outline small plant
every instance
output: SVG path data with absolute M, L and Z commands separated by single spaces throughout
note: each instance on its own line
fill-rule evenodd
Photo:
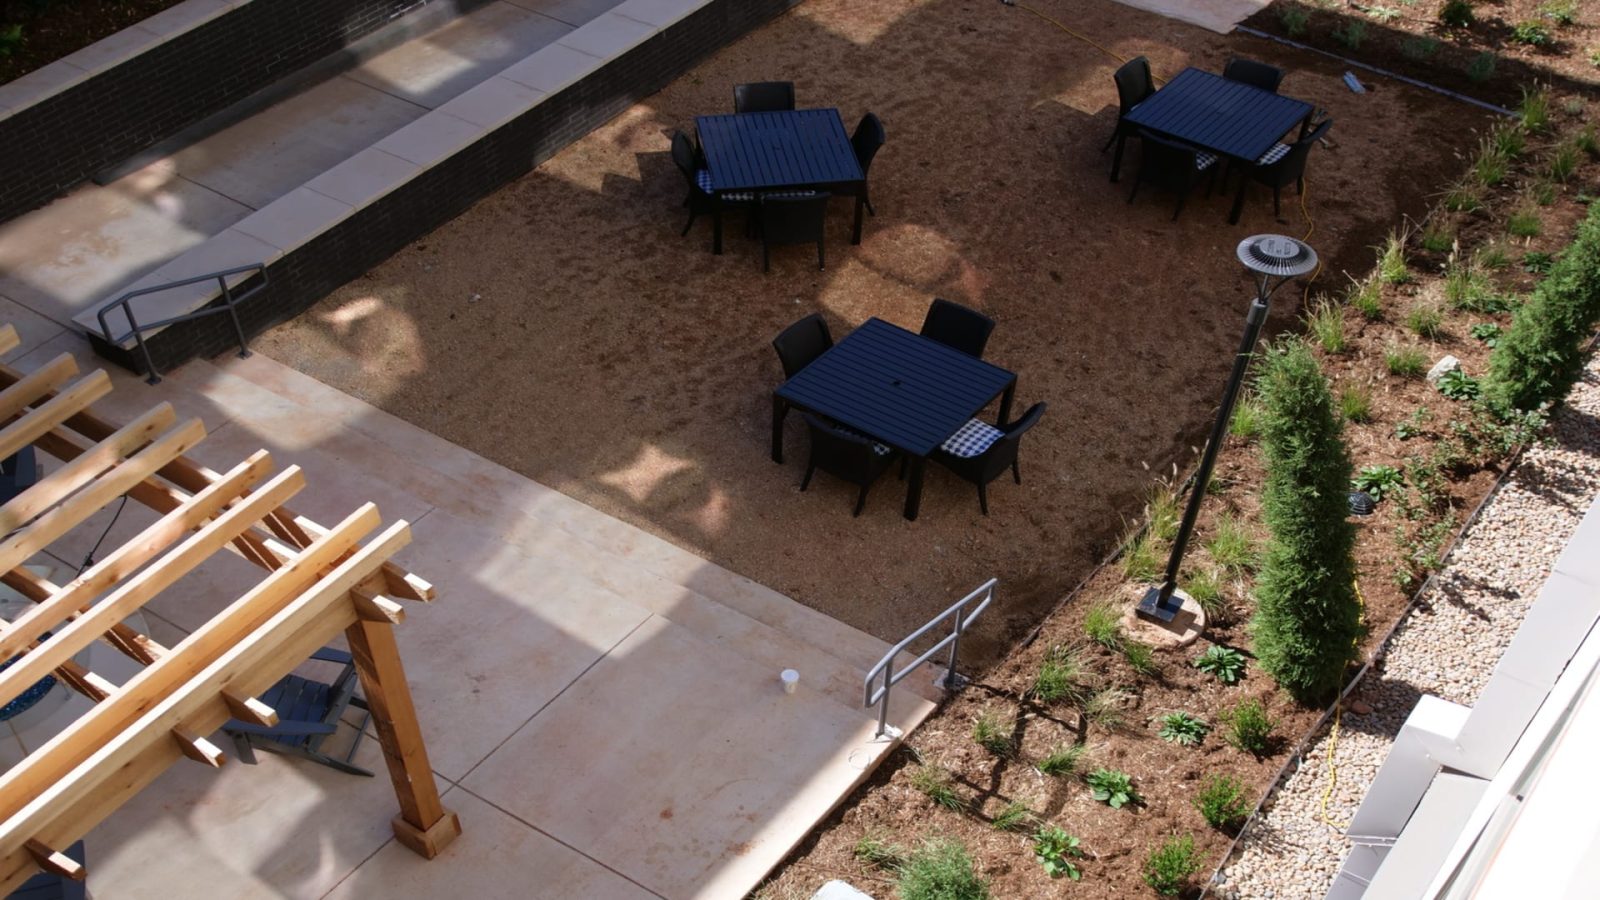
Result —
M 1455 236 L 1445 223 L 1436 218 L 1431 220 L 1420 236 L 1420 242 L 1423 248 L 1429 252 L 1436 253 L 1443 253 L 1449 251 L 1454 244 Z
M 1568 27 L 1574 25 L 1577 19 L 1577 5 L 1575 0 L 1552 0 L 1538 7 L 1540 15 L 1563 27 Z
M 1497 55 L 1490 51 L 1482 51 L 1474 57 L 1465 70 L 1466 77 L 1475 84 L 1484 84 L 1494 77 L 1497 65 Z
M 1007 758 L 1015 751 L 1013 736 L 1016 724 L 1015 720 L 992 711 L 985 710 L 975 720 L 972 736 L 975 742 L 996 757 Z
M 1381 285 L 1377 280 L 1369 279 L 1362 282 L 1353 282 L 1346 301 L 1369 321 L 1380 321 L 1383 317 Z
M 1096 770 L 1085 777 L 1085 783 L 1090 788 L 1093 799 L 1118 809 L 1131 802 L 1138 803 L 1139 799 L 1132 782 L 1131 776 L 1123 771 L 1103 769 Z
M 1502 332 L 1501 326 L 1493 322 L 1474 323 L 1469 329 L 1469 336 L 1485 344 L 1488 348 L 1492 349 L 1497 345 Z
M 1258 700 L 1251 698 L 1240 702 L 1222 715 L 1226 730 L 1225 738 L 1230 745 L 1259 757 L 1267 754 L 1272 745 L 1276 721 L 1270 718 Z
M 1343 307 L 1322 299 L 1307 316 L 1305 321 L 1310 331 L 1324 350 L 1329 353 L 1341 353 L 1345 348 L 1344 319 Z
M 1600 137 L 1594 124 L 1588 124 L 1571 138 L 1574 147 L 1592 158 L 1600 158 Z M 1595 52 L 1600 55 L 1600 50 Z
M 1439 378 L 1436 387 L 1441 394 L 1450 399 L 1459 401 L 1474 400 L 1479 397 L 1481 389 L 1479 381 L 1460 369 L 1456 369 L 1445 373 Z
M 1036 699 L 1044 703 L 1067 701 L 1078 703 L 1087 697 L 1087 692 L 1083 684 L 1083 670 L 1075 653 L 1069 648 L 1056 646 L 1049 652 L 1041 665 L 1030 693 Z
M 910 854 L 900 871 L 897 887 L 902 900 L 987 900 L 991 896 L 988 883 L 976 871 L 974 863 L 966 848 L 957 841 L 945 839 L 929 841 Z
M 1430 418 L 1431 414 L 1427 406 L 1421 406 L 1412 412 L 1408 417 L 1395 425 L 1395 436 L 1402 441 L 1406 441 L 1425 433 L 1424 422 Z
M 1079 839 L 1056 826 L 1049 826 L 1040 830 L 1034 837 L 1034 853 L 1047 875 L 1054 878 L 1064 875 L 1075 882 L 1080 879 L 1081 873 L 1078 867 L 1072 860 L 1083 856 Z
M 1527 20 L 1517 24 L 1513 29 L 1511 36 L 1513 40 L 1526 45 L 1536 47 L 1545 47 L 1554 43 L 1553 37 L 1545 24 L 1537 20 Z
M 1436 55 L 1440 45 L 1436 39 L 1425 37 L 1408 38 L 1401 44 L 1400 51 L 1405 58 L 1418 62 L 1426 62 Z
M 1260 402 L 1253 392 L 1245 392 L 1238 398 L 1230 420 L 1230 433 L 1242 440 L 1251 441 L 1259 437 L 1261 408 Z
M 1289 37 L 1296 38 L 1303 36 L 1307 31 L 1309 20 L 1309 12 L 1301 7 L 1290 4 L 1279 6 L 1278 11 L 1279 19 Z
M 1581 150 L 1577 143 L 1569 140 L 1558 145 L 1552 152 L 1547 165 L 1546 174 L 1552 182 L 1564 184 L 1570 181 L 1578 166 Z
M 1024 804 L 1019 801 L 1013 801 L 994 817 L 990 824 L 993 829 L 1001 831 L 1015 831 L 1026 827 L 1033 816 L 1032 811 Z
M 1119 650 L 1122 642 L 1120 615 L 1110 603 L 1102 601 L 1093 605 L 1085 612 L 1084 630 L 1087 637 L 1092 641 L 1114 651 Z
M 1215 623 L 1222 623 L 1230 617 L 1222 595 L 1222 586 L 1220 574 L 1215 568 L 1207 566 L 1190 574 L 1182 585 L 1182 589 L 1198 604 L 1205 613 L 1208 621 Z
M 1181 523 L 1181 513 L 1176 493 L 1162 484 L 1152 491 L 1146 506 L 1149 523 L 1148 532 L 1162 542 L 1169 542 L 1175 537 Z
M 1367 31 L 1367 23 L 1360 20 L 1349 20 L 1341 27 L 1333 29 L 1329 36 L 1335 41 L 1348 50 L 1353 52 L 1358 50 L 1364 41 Z
M 1353 490 L 1365 492 L 1376 502 L 1381 502 L 1387 496 L 1392 495 L 1404 486 L 1404 476 L 1398 468 L 1388 465 L 1370 465 L 1359 470 L 1353 478 L 1351 484 Z
M 1125 577 L 1131 581 L 1146 582 L 1153 580 L 1161 570 L 1162 561 L 1153 534 L 1147 529 L 1128 543 L 1120 561 Z
M 1132 692 L 1120 687 L 1113 686 L 1102 689 L 1091 696 L 1084 704 L 1083 713 L 1088 720 L 1107 730 L 1119 728 L 1124 724 L 1124 711 L 1133 698 Z
M 1492 143 L 1486 140 L 1482 146 L 1483 148 L 1473 162 L 1472 176 L 1476 183 L 1484 188 L 1494 187 L 1504 181 L 1509 171 L 1509 160 L 1505 155 L 1494 149 Z
M 1490 144 L 1497 155 L 1508 161 L 1518 159 L 1526 151 L 1526 132 L 1530 130 L 1523 119 L 1524 124 L 1520 125 L 1503 124 L 1495 128 L 1490 137 Z M 1537 118 L 1539 114 L 1535 108 L 1533 115 Z M 1525 98 L 1530 95 L 1524 93 Z
M 1556 183 L 1549 180 L 1538 180 L 1530 187 L 1528 193 L 1530 198 L 1539 206 L 1548 206 L 1554 203 L 1558 192 Z
M 1377 5 L 1365 8 L 1365 13 L 1373 19 L 1381 23 L 1389 23 L 1402 17 L 1402 11 L 1396 7 Z
M 1507 220 L 1506 225 L 1507 232 L 1513 236 L 1528 238 L 1539 236 L 1542 232 L 1542 223 L 1537 210 L 1529 207 L 1524 207 L 1510 214 Z
M 23 31 L 23 27 L 20 23 L 0 26 L 0 58 L 5 58 L 14 55 L 26 42 Z
M 1226 829 L 1236 828 L 1244 822 L 1251 812 L 1251 806 L 1245 785 L 1232 777 L 1222 776 L 1212 776 L 1194 799 L 1194 805 L 1208 824 L 1215 828 Z
M 1436 303 L 1425 300 L 1419 300 L 1408 309 L 1406 317 L 1406 327 L 1419 336 L 1429 339 L 1435 339 L 1441 334 L 1443 323 L 1443 312 Z
M 1341 412 L 1346 420 L 1358 424 L 1370 421 L 1372 414 L 1372 394 L 1369 388 L 1363 385 L 1351 384 L 1341 389 L 1339 400 Z
M 1081 744 L 1059 745 L 1051 750 L 1047 755 L 1038 761 L 1036 767 L 1041 774 L 1054 777 L 1064 777 L 1074 775 L 1087 749 L 1086 744 Z
M 1175 712 L 1160 718 L 1161 725 L 1159 736 L 1165 741 L 1183 746 L 1198 746 L 1211 729 L 1209 725 L 1202 720 L 1184 712 Z
M 1482 312 L 1499 312 L 1509 308 L 1505 298 L 1496 291 L 1493 283 L 1482 271 L 1469 263 L 1460 263 L 1453 256 L 1446 267 L 1443 291 L 1446 302 L 1454 308 Z
M 1422 376 L 1427 368 L 1427 357 L 1421 349 L 1413 346 L 1402 346 L 1391 344 L 1385 348 L 1384 355 L 1385 366 L 1391 375 L 1404 378 L 1417 378 Z
M 1472 212 L 1482 207 L 1482 196 L 1481 189 L 1476 185 L 1470 182 L 1463 181 L 1450 189 L 1444 199 L 1444 205 L 1447 210 L 1453 212 Z
M 958 812 L 964 809 L 964 804 L 954 790 L 950 773 L 941 767 L 930 765 L 920 765 L 911 771 L 909 778 L 912 787 L 940 806 Z
M 1522 128 L 1531 134 L 1541 134 L 1549 128 L 1550 95 L 1546 90 L 1523 87 L 1518 111 Z M 1543 46 L 1550 43 L 1549 33 L 1543 25 L 1535 21 L 1522 24 L 1535 26 L 1545 39 L 1543 43 L 1531 41 L 1522 41 L 1537 46 Z
M 1155 659 L 1153 648 L 1149 645 L 1135 640 L 1124 640 L 1122 650 L 1126 662 L 1137 674 L 1147 677 L 1153 677 L 1159 674 L 1160 668 Z
M 1230 514 L 1222 514 L 1217 520 L 1214 533 L 1205 546 L 1216 563 L 1230 570 L 1241 571 L 1254 569 L 1259 561 L 1258 548 L 1245 523 L 1237 517 Z
M 1552 253 L 1532 251 L 1524 254 L 1522 258 L 1522 268 L 1530 274 L 1543 275 L 1548 274 L 1555 261 Z
M 1405 284 L 1413 280 L 1405 258 L 1403 242 L 1397 234 L 1391 232 L 1380 252 L 1379 267 L 1379 275 L 1384 282 L 1393 285 Z
M 1246 658 L 1242 653 L 1234 649 L 1213 645 L 1197 657 L 1193 663 L 1195 667 L 1227 684 L 1232 685 L 1242 679 L 1246 666 Z
M 1146 883 L 1161 896 L 1179 896 L 1188 885 L 1191 878 L 1201 868 L 1201 857 L 1195 847 L 1192 836 L 1172 837 L 1150 852 L 1144 864 L 1143 877 Z
M 853 854 L 856 859 L 866 865 L 883 869 L 896 869 L 905 862 L 906 851 L 901 847 L 883 839 L 881 832 L 873 830 L 862 836 L 853 847 Z
M 1446 0 L 1438 14 L 1439 21 L 1446 27 L 1459 28 L 1469 27 L 1474 23 L 1475 19 L 1471 3 L 1466 0 Z

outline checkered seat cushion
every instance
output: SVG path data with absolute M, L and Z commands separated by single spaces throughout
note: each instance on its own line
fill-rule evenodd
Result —
M 1197 171 L 1204 171 L 1217 162 L 1219 158 L 1216 154 L 1201 150 L 1196 152 L 1196 160 L 1195 165 Z
M 1004 436 L 1004 432 L 978 419 L 971 419 L 941 445 L 941 450 L 950 455 L 961 458 L 970 458 L 980 456 L 998 440 Z
M 816 195 L 816 191 L 812 190 L 793 190 L 789 191 L 769 191 L 760 193 L 762 198 L 781 199 L 800 199 L 812 197 Z
M 711 176 L 708 169 L 701 169 L 696 172 L 696 183 L 701 190 L 709 194 L 714 193 Z M 754 201 L 756 195 L 752 192 L 722 192 L 721 197 L 724 202 L 749 202 Z
M 841 431 L 850 435 L 870 441 L 874 453 L 879 456 L 888 456 L 893 452 L 891 448 L 886 445 L 874 441 L 868 436 L 852 429 L 836 424 L 835 426 Z
M 1258 159 L 1257 164 L 1263 166 L 1272 164 L 1283 158 L 1292 149 L 1289 145 L 1282 143 L 1277 143 L 1266 153 Z

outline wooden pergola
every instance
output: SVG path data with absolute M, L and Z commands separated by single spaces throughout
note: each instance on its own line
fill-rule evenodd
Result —
M 82 879 L 84 868 L 61 853 L 182 757 L 216 768 L 226 755 L 206 737 L 231 718 L 266 726 L 277 724 L 276 712 L 255 698 L 341 632 L 346 636 L 400 807 L 391 824 L 398 841 L 424 857 L 435 857 L 460 831 L 459 819 L 441 804 L 392 629 L 405 615 L 400 601 L 430 601 L 433 587 L 389 561 L 411 539 L 407 522 L 383 526 L 375 505 L 367 503 L 331 528 L 319 525 L 284 506 L 306 483 L 295 465 L 276 473 L 268 451 L 259 450 L 226 472 L 214 471 L 183 456 L 206 435 L 200 419 L 179 422 L 171 405 L 162 402 L 120 428 L 94 415 L 88 407 L 112 388 L 104 370 L 79 377 L 74 357 L 64 353 L 27 375 L 0 364 L 0 459 L 32 445 L 61 464 L 0 508 L 0 581 L 37 604 L 12 623 L 0 623 L 0 661 L 16 658 L 0 675 L 0 703 L 9 702 L 50 673 L 94 703 L 81 717 L 0 777 L 0 896 L 42 870 Z M 237 554 L 263 570 L 259 582 L 179 643 L 167 649 L 121 622 L 183 576 L 223 549 Z M 160 518 L 63 585 L 54 583 L 23 565 L 94 514 L 124 496 L 153 510 Z M 100 639 L 143 666 L 120 687 L 81 665 L 74 657 Z M 17 333 L 0 325 L 0 354 L 18 347 Z

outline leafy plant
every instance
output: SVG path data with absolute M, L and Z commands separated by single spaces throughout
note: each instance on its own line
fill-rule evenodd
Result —
M 1472 5 L 1468 0 L 1446 0 L 1438 14 L 1439 21 L 1445 26 L 1463 28 L 1470 27 L 1475 21 Z
M 1085 633 L 1090 640 L 1114 651 L 1120 649 L 1122 640 L 1119 612 L 1108 602 L 1102 601 L 1091 606 L 1085 613 L 1084 628 Z
M 1575 25 L 1577 18 L 1577 5 L 1575 0 L 1551 0 L 1551 2 L 1544 3 L 1539 8 L 1540 15 L 1563 27 Z
M 1360 20 L 1349 20 L 1342 26 L 1334 29 L 1329 33 L 1333 40 L 1352 52 L 1358 50 L 1364 41 L 1367 31 L 1367 23 Z
M 1377 280 L 1369 279 L 1361 282 L 1354 282 L 1347 296 L 1347 302 L 1358 311 L 1369 321 L 1377 321 L 1383 319 L 1381 284 Z
M 1112 686 L 1096 692 L 1084 704 L 1083 711 L 1086 718 L 1101 727 L 1109 730 L 1121 727 L 1124 722 L 1124 711 L 1133 698 L 1132 693 L 1122 687 Z
M 1322 299 L 1305 318 L 1308 328 L 1324 350 L 1330 353 L 1338 353 L 1343 351 L 1345 347 L 1344 320 L 1343 307 Z
M 1143 877 L 1146 883 L 1161 896 L 1176 896 L 1182 893 L 1195 873 L 1201 868 L 1201 857 L 1194 844 L 1192 836 L 1171 837 L 1149 853 L 1143 866 Z
M 1423 338 L 1435 339 L 1442 333 L 1443 313 L 1436 303 L 1420 298 L 1408 309 L 1406 317 L 1406 327 Z
M 1510 37 L 1517 42 L 1536 47 L 1547 47 L 1555 42 L 1549 30 L 1543 23 L 1537 20 L 1526 20 L 1515 25 Z
M 1492 349 L 1496 346 L 1502 333 L 1502 329 L 1499 324 L 1491 322 L 1474 323 L 1469 329 L 1469 335 Z
M 1292 4 L 1286 4 L 1278 6 L 1278 13 L 1279 19 L 1289 37 L 1294 38 L 1301 37 L 1306 33 L 1309 21 L 1309 11 Z
M 1341 412 L 1345 419 L 1353 423 L 1364 423 L 1371 420 L 1372 410 L 1372 394 L 1369 388 L 1363 385 L 1351 384 L 1344 387 L 1340 390 L 1339 400 Z
M 1271 748 L 1276 721 L 1269 717 L 1258 700 L 1251 698 L 1242 701 L 1223 713 L 1221 718 L 1226 727 L 1225 738 L 1230 745 L 1257 756 L 1265 756 Z
M 901 868 L 897 886 L 901 900 L 987 900 L 991 896 L 988 882 L 977 873 L 973 860 L 964 846 L 957 841 L 946 839 L 928 840 L 912 853 Z
M 1400 18 L 1402 14 L 1401 10 L 1396 7 L 1377 5 L 1367 7 L 1364 11 L 1368 16 L 1381 23 L 1388 23 Z
M 1240 395 L 1235 405 L 1230 421 L 1230 433 L 1246 441 L 1252 441 L 1260 434 L 1260 418 L 1262 407 L 1254 392 L 1246 391 Z
M 870 866 L 889 869 L 896 868 L 903 864 L 906 858 L 905 849 L 884 839 L 879 831 L 873 830 L 860 837 L 853 849 L 853 854 L 858 861 Z
M 1265 354 L 1259 385 L 1268 410 L 1263 442 L 1266 473 L 1263 501 L 1264 519 L 1271 537 L 1256 588 L 1257 608 L 1254 624 L 1257 662 L 1296 698 L 1306 702 L 1336 689 L 1360 629 L 1360 614 L 1354 591 L 1354 527 L 1348 522 L 1347 489 L 1353 473 L 1327 384 L 1313 356 L 1301 345 L 1285 343 Z
M 1423 423 L 1432 415 L 1427 406 L 1421 406 L 1415 410 L 1405 419 L 1396 424 L 1395 431 L 1396 437 L 1403 441 L 1409 440 L 1424 433 Z
M 1431 59 L 1437 54 L 1440 44 L 1436 39 L 1425 37 L 1415 37 L 1407 39 L 1401 44 L 1400 51 L 1403 56 L 1417 62 L 1425 62 Z
M 1210 826 L 1221 829 L 1233 828 L 1243 823 L 1252 811 L 1246 786 L 1230 776 L 1211 776 L 1192 802 Z
M 1055 826 L 1047 826 L 1039 831 L 1034 838 L 1034 853 L 1047 875 L 1054 878 L 1064 875 L 1075 882 L 1081 878 L 1081 872 L 1072 859 L 1081 858 L 1084 854 L 1080 847 L 1080 839 Z
M 1545 252 L 1529 251 L 1522 256 L 1522 267 L 1527 273 L 1541 275 L 1548 274 L 1554 263 L 1554 258 L 1552 254 Z
M 1389 465 L 1371 465 L 1362 468 L 1351 480 L 1351 489 L 1367 493 L 1376 502 L 1380 502 L 1387 496 L 1391 496 L 1404 486 L 1404 478 L 1402 472 L 1396 467 Z
M 1045 776 L 1064 777 L 1074 774 L 1087 750 L 1087 745 L 1080 744 L 1059 745 L 1054 748 L 1036 764 L 1036 768 Z
M 1237 683 L 1243 676 L 1246 666 L 1246 658 L 1242 653 L 1234 649 L 1213 645 L 1194 659 L 1193 666 L 1229 685 Z
M 1015 750 L 1013 736 L 1016 724 L 1014 719 L 986 709 L 975 720 L 972 735 L 975 742 L 993 755 L 1003 758 L 1010 757 Z
M 1475 84 L 1482 84 L 1488 82 L 1494 75 L 1496 71 L 1498 56 L 1491 51 L 1482 51 L 1474 57 L 1465 70 L 1466 77 Z
M 1153 648 L 1149 645 L 1132 639 L 1123 641 L 1122 651 L 1126 662 L 1137 674 L 1148 677 L 1152 677 L 1160 673 L 1160 668 L 1155 659 Z
M 1026 804 L 1017 801 L 1013 801 L 994 817 L 990 824 L 993 829 L 1003 831 L 1014 831 L 1026 827 L 1029 821 L 1033 818 L 1033 814 Z
M 1417 378 L 1422 376 L 1427 368 L 1427 356 L 1421 349 L 1413 346 L 1402 346 L 1391 344 L 1384 349 L 1384 361 L 1388 372 L 1392 375 L 1405 378 Z
M 1139 797 L 1133 785 L 1131 777 L 1125 772 L 1100 768 L 1085 777 L 1085 783 L 1091 790 L 1091 795 L 1093 799 L 1119 809 L 1129 802 L 1138 803 Z
M 1057 645 L 1046 654 L 1030 692 L 1033 697 L 1044 703 L 1055 703 L 1063 700 L 1078 703 L 1087 697 L 1087 690 L 1083 683 L 1084 675 L 1080 662 L 1072 649 Z
M 1439 379 L 1436 385 L 1438 391 L 1447 398 L 1454 400 L 1474 400 L 1479 397 L 1481 388 L 1479 381 L 1460 369 L 1456 369 L 1444 373 Z
M 964 809 L 964 804 L 956 793 L 952 784 L 953 778 L 947 770 L 933 765 L 920 765 L 911 771 L 909 778 L 911 786 L 940 806 L 958 812 Z
M 1379 266 L 1379 276 L 1384 282 L 1394 285 L 1406 284 L 1412 280 L 1405 256 L 1403 242 L 1397 234 L 1391 231 L 1380 251 Z
M 1161 725 L 1159 736 L 1165 741 L 1185 746 L 1197 746 L 1211 730 L 1209 725 L 1202 720 L 1187 713 L 1177 712 L 1164 716 L 1160 719 Z

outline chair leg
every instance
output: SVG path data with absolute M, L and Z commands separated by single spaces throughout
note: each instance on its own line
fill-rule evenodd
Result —
M 1112 141 L 1108 141 L 1108 147 L 1113 140 L 1116 144 L 1116 148 L 1113 159 L 1110 175 L 1110 180 L 1113 184 L 1119 180 L 1120 166 L 1122 160 L 1124 147 L 1125 137 L 1119 127 L 1118 131 L 1113 134 Z
M 1019 485 L 1022 483 L 1020 475 L 1020 469 L 1018 460 L 1014 460 L 1011 467 L 1015 483 Z
M 680 233 L 680 237 L 686 236 L 688 234 L 697 215 L 696 211 L 692 207 L 688 221 Z
M 853 517 L 859 517 L 864 508 L 870 486 L 870 483 L 862 485 L 858 495 L 858 499 L 853 513 Z
M 1228 219 L 1229 224 L 1236 224 L 1239 219 L 1245 199 L 1245 195 L 1249 182 L 1249 178 L 1246 174 L 1241 180 L 1237 195 Z
M 1281 188 L 1275 185 L 1273 189 L 1274 213 L 1275 217 L 1281 215 Z
M 1190 184 L 1180 191 L 1174 214 L 1171 220 L 1177 221 L 1186 202 L 1188 194 L 1192 189 L 1194 185 Z
M 978 484 L 978 491 L 980 502 L 980 508 L 981 512 L 985 517 L 989 514 L 987 502 L 987 490 L 985 484 Z
M 862 201 L 865 205 L 868 214 L 875 217 L 875 210 L 870 200 L 870 196 L 867 192 L 865 188 L 863 188 Z
M 816 469 L 815 463 L 809 463 L 800 487 L 800 491 L 803 492 L 807 490 L 810 481 Z

